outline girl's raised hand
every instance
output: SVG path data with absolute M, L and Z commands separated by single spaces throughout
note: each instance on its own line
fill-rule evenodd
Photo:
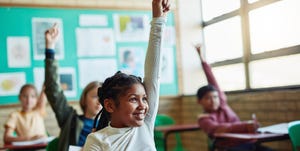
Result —
M 170 9 L 171 3 L 170 5 L 170 0 L 153 0 L 152 3 L 152 13 L 153 17 L 159 17 L 166 16 L 167 13 Z

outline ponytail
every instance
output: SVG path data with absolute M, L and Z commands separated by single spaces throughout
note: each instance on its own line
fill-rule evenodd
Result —
M 109 120 L 109 114 L 105 109 L 101 109 L 103 110 L 101 116 L 100 117 L 100 121 L 99 119 L 98 125 L 96 129 L 97 130 L 95 131 L 100 130 L 108 126 Z

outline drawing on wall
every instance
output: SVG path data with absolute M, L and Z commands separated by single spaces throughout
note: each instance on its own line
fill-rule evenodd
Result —
M 166 84 L 172 84 L 174 80 L 174 67 L 175 69 L 174 62 L 174 56 L 173 49 L 171 48 L 163 48 L 161 68 L 161 83 Z
M 119 56 L 120 66 L 120 70 L 125 73 L 142 77 L 144 77 L 144 71 L 145 53 L 142 47 L 121 47 L 119 50 Z
M 116 59 L 79 59 L 78 63 L 79 73 L 79 79 L 80 87 L 83 88 L 90 82 L 93 81 L 97 81 L 104 82 L 105 79 L 113 75 L 117 72 L 117 64 Z
M 0 73 L 0 96 L 9 96 L 18 95 L 19 93 L 20 88 L 26 83 L 26 79 L 25 74 L 24 72 L 15 72 L 13 73 Z
M 113 30 L 110 28 L 78 28 L 76 29 L 77 49 L 77 53 L 78 57 L 91 56 L 91 57 L 100 56 L 114 56 L 115 54 L 115 42 L 113 34 Z
M 75 79 L 76 81 L 75 73 L 75 69 L 70 67 L 62 67 L 64 68 L 59 68 L 59 75 L 61 87 L 64 91 L 65 95 L 69 97 L 75 97 L 77 95 L 76 92 L 76 84 Z
M 33 43 L 34 59 L 36 60 L 40 60 L 44 59 L 45 44 L 45 40 L 44 35 L 45 31 L 54 25 L 54 23 L 57 23 L 60 33 L 55 48 L 55 57 L 58 59 L 63 59 L 64 57 L 64 52 L 63 33 L 63 27 L 62 20 L 58 18 L 32 18 L 32 27 Z
M 30 56 L 31 56 L 30 50 L 30 46 L 29 37 L 27 36 L 11 36 L 7 37 L 7 51 L 8 63 L 8 67 L 12 68 L 25 67 L 30 67 L 31 65 L 31 60 Z
M 149 28 L 150 28 L 149 24 L 149 20 L 147 15 L 119 15 L 115 14 L 114 16 L 114 20 L 116 36 L 117 41 L 127 42 L 138 41 L 148 41 L 149 33 Z
M 60 79 L 60 85 L 62 89 L 63 91 L 64 89 L 64 94 L 68 97 L 76 97 L 77 93 L 76 79 L 75 75 L 75 68 L 71 67 L 60 67 L 58 71 L 59 81 Z M 39 92 L 40 92 L 44 81 L 44 68 L 34 68 L 33 72 L 34 74 L 34 81 L 35 85 Z

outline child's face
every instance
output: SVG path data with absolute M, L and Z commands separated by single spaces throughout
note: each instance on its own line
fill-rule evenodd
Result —
M 85 113 L 86 111 L 85 115 L 89 116 L 87 117 L 92 117 L 96 116 L 98 112 L 102 109 L 102 105 L 100 103 L 98 99 L 97 90 L 98 92 L 98 87 L 96 87 L 92 89 L 86 94 L 85 101 Z
M 36 106 L 37 102 L 37 91 L 36 93 L 35 89 L 28 87 L 23 90 L 19 96 L 19 100 L 21 101 L 22 109 L 22 111 L 30 111 Z
M 134 84 L 125 94 L 125 95 L 120 96 L 119 99 L 120 103 L 118 107 L 115 107 L 114 111 L 111 113 L 112 117 L 111 125 L 115 127 L 135 127 L 140 126 L 144 123 L 144 119 L 149 108 L 147 98 L 145 91 L 144 86 L 140 84 Z
M 219 98 L 218 93 L 217 91 L 211 91 L 209 92 L 208 92 L 203 96 L 201 100 L 198 100 L 199 104 L 201 104 L 203 107 L 205 111 L 210 112 L 218 110 L 219 106 L 220 106 L 220 102 Z

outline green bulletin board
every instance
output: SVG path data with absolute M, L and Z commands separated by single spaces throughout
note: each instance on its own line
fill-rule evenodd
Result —
M 63 8 L 0 7 L 0 49 L 1 53 L 0 58 L 0 104 L 11 104 L 18 103 L 18 96 L 20 86 L 26 83 L 33 83 L 39 90 L 44 78 L 43 74 L 44 62 L 44 39 L 43 31 L 40 27 L 45 28 L 51 22 L 58 22 L 61 33 L 61 41 L 58 42 L 57 54 L 61 71 L 60 72 L 60 80 L 68 85 L 65 87 L 68 100 L 79 100 L 80 94 L 89 77 L 99 77 L 98 81 L 112 75 L 112 73 L 102 74 L 108 72 L 115 72 L 120 70 L 135 74 L 135 71 L 123 64 L 126 52 L 133 52 L 135 58 L 136 64 L 134 68 L 138 69 L 136 74 L 143 73 L 141 68 L 143 65 L 148 42 L 149 24 L 151 20 L 151 11 L 139 10 L 105 10 L 95 9 Z M 167 27 L 165 33 L 163 48 L 164 53 L 163 60 L 161 83 L 161 90 L 160 94 L 163 96 L 178 95 L 178 81 L 176 61 L 174 14 L 170 13 L 168 17 Z M 43 25 L 44 19 L 48 24 Z M 98 69 L 97 63 L 101 64 Z M 104 49 L 98 51 L 99 47 Z M 96 46 L 92 45 L 96 42 Z M 142 18 L 143 24 L 141 22 Z

